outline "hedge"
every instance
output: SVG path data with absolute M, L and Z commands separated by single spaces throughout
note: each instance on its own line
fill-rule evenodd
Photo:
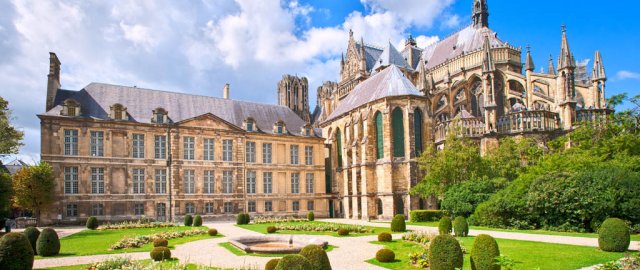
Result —
M 447 211 L 443 210 L 414 210 L 410 211 L 410 222 L 424 222 L 437 221 L 447 214 Z

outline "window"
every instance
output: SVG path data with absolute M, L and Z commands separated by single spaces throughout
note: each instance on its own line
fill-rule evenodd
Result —
M 90 134 L 90 144 L 91 156 L 96 156 L 100 157 L 104 156 L 104 132 L 100 131 L 91 131 Z
M 92 193 L 95 194 L 104 194 L 104 168 L 91 168 L 91 179 Z
M 164 123 L 164 115 L 160 113 L 156 113 L 155 118 L 156 123 L 160 124 Z
M 135 158 L 144 158 L 144 134 L 133 134 L 132 137 L 133 137 L 132 146 L 132 157 Z
M 184 193 L 187 194 L 191 194 L 195 193 L 195 171 L 193 170 L 185 170 L 184 173 Z
M 308 201 L 307 204 L 307 210 L 312 211 L 314 210 L 314 201 Z
M 167 144 L 167 137 L 162 135 L 156 135 L 155 138 L 154 149 L 155 147 L 155 159 L 166 159 L 167 152 L 166 148 Z
M 64 190 L 65 194 L 78 194 L 78 188 L 79 183 L 78 174 L 78 167 L 65 167 L 64 170 Z
M 300 202 L 298 201 L 293 201 L 292 204 L 292 210 L 295 211 L 299 211 L 300 209 Z
M 233 145 L 233 141 L 231 140 L 223 140 L 223 161 L 232 161 Z
M 76 156 L 78 155 L 78 130 L 64 130 L 64 153 L 65 155 Z
M 416 108 L 414 112 L 414 127 L 415 149 L 415 154 L 416 156 L 420 156 L 423 150 L 422 133 L 422 114 L 421 110 Z
M 209 170 L 205 170 L 207 171 L 204 171 L 204 193 L 209 194 L 211 194 L 215 192 L 214 190 L 215 188 L 214 175 L 214 171 Z
M 186 160 L 194 160 L 195 158 L 195 141 L 194 137 L 185 137 L 183 138 L 184 158 Z
M 133 182 L 132 180 L 133 188 L 133 193 L 136 194 L 144 194 L 145 192 L 145 173 L 144 169 L 133 169 Z
M 195 214 L 196 211 L 195 206 L 193 203 L 186 203 L 185 209 L 185 213 L 188 214 Z
M 246 120 L 246 131 L 249 132 L 253 132 L 255 128 L 254 129 L 255 124 L 254 120 L 250 118 Z
M 292 173 L 291 176 L 291 193 L 298 194 L 299 192 L 299 173 Z
M 144 215 L 144 203 L 135 203 L 134 206 L 134 215 L 135 215 L 139 216 Z
M 256 202 L 254 201 L 249 201 L 248 204 L 248 212 L 256 212 Z
M 306 193 L 314 193 L 314 174 L 312 173 L 307 173 L 306 176 Z
M 75 204 L 68 204 L 66 207 L 66 213 L 67 217 L 77 217 L 78 215 L 77 205 Z
M 271 164 L 272 162 L 272 144 L 270 143 L 263 143 L 263 163 L 267 164 Z
M 233 211 L 233 204 L 230 202 L 224 202 L 223 206 L 225 214 L 226 213 L 232 213 Z
M 103 216 L 104 214 L 104 205 L 102 204 L 93 204 L 92 207 L 92 215 L 95 216 Z
M 400 108 L 395 108 L 392 113 L 392 120 L 393 142 L 393 157 L 405 157 L 404 146 L 404 134 L 403 113 Z
M 205 160 L 210 160 L 210 161 L 214 160 L 214 139 L 209 138 L 205 138 L 207 139 L 204 139 L 203 158 Z
M 339 127 L 336 132 L 336 141 L 337 161 L 338 167 L 342 167 L 343 163 L 342 158 L 342 150 L 341 133 Z
M 384 140 L 383 133 L 383 125 L 382 116 L 381 112 L 376 112 L 375 116 L 376 148 L 376 155 L 377 159 L 381 159 L 384 157 L 383 140 Z
M 209 203 L 205 203 L 205 213 L 209 214 L 213 214 L 214 212 L 214 204 L 211 202 L 207 202 Z
M 311 146 L 305 146 L 305 164 L 308 165 L 313 165 L 313 147 Z
M 265 212 L 269 212 L 273 211 L 272 206 L 272 202 L 270 201 L 265 201 L 264 205 L 265 207 Z
M 264 193 L 267 194 L 271 194 L 272 192 L 272 172 L 263 172 L 263 183 Z
M 297 145 L 290 145 L 290 154 L 291 164 L 295 165 L 299 164 L 299 146 Z
M 278 122 L 275 124 L 276 128 L 276 134 L 283 134 L 284 132 L 284 123 L 282 122 Z
M 155 193 L 160 194 L 165 194 L 167 189 L 166 185 L 167 185 L 166 171 L 162 169 L 159 169 L 155 170 Z
M 247 193 L 251 194 L 255 194 L 256 192 L 256 172 L 254 171 L 247 171 L 246 181 L 247 189 Z
M 223 171 L 223 193 L 232 193 L 233 191 L 233 181 L 232 179 L 233 175 L 233 171 Z
M 246 162 L 249 163 L 255 163 L 256 157 L 255 149 L 256 151 L 256 146 L 255 142 L 247 142 L 246 145 Z
M 154 123 L 161 124 L 165 123 L 165 116 L 167 115 L 167 111 L 162 108 L 158 108 L 154 110 L 153 111 L 154 118 L 152 120 L 156 122 Z
M 120 104 L 114 104 L 114 105 L 110 107 L 111 111 L 111 118 L 114 120 L 127 120 L 125 119 L 126 113 L 126 108 Z

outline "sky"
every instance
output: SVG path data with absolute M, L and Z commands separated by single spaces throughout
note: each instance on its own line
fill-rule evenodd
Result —
M 366 43 L 383 45 L 389 42 L 399 47 L 410 33 L 422 48 L 471 24 L 472 0 L 199 0 L 183 1 L 161 0 L 115 0 L 109 1 L 87 0 L 0 0 L 0 96 L 8 100 L 13 114 L 12 123 L 26 133 L 21 153 L 37 159 L 40 151 L 40 124 L 36 115 L 45 111 L 45 103 L 49 52 L 55 52 L 62 63 L 61 82 L 63 89 L 78 90 L 92 82 L 98 82 L 221 97 L 224 83 L 231 84 L 231 99 L 270 103 L 276 103 L 276 85 L 284 73 L 308 77 L 310 84 L 310 106 L 315 107 L 316 88 L 327 80 L 338 81 L 340 56 L 345 52 L 350 28 L 358 40 L 363 37 Z M 489 0 L 489 25 L 502 39 L 517 47 L 530 46 L 537 71 L 548 66 L 549 54 L 556 60 L 560 50 L 562 24 L 566 24 L 570 47 L 578 61 L 587 61 L 590 68 L 595 50 L 601 51 L 607 74 L 607 96 L 624 92 L 634 95 L 640 94 L 640 23 L 635 12 L 640 9 L 640 1 L 623 0 L 619 1 L 570 0 L 506 1 Z

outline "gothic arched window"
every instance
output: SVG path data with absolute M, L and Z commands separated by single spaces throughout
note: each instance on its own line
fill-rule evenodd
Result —
M 393 142 L 393 157 L 405 157 L 404 146 L 404 134 L 403 115 L 403 111 L 399 108 L 395 108 L 392 113 L 392 120 Z
M 384 157 L 383 140 L 383 132 L 382 115 L 378 110 L 375 115 L 375 134 L 376 142 L 376 155 L 377 159 L 381 159 Z
M 415 148 L 415 152 L 416 156 L 420 156 L 423 150 L 422 133 L 422 113 L 420 109 L 416 108 L 414 112 L 414 128 Z
M 338 167 L 342 167 L 342 150 L 341 133 L 339 127 L 336 132 L 336 141 L 337 159 Z

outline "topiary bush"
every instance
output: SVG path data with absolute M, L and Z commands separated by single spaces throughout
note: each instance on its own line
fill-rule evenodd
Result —
M 44 257 L 58 255 L 60 250 L 60 242 L 57 234 L 55 230 L 51 228 L 44 228 L 40 234 L 37 240 L 36 245 L 37 254 Z
M 30 243 L 32 247 L 34 254 L 37 254 L 36 247 L 37 240 L 40 234 L 40 232 L 37 228 L 33 227 L 27 227 L 23 232 L 24 235 L 26 236 Z
M 378 260 L 380 262 L 391 262 L 395 261 L 395 254 L 392 250 L 388 249 L 384 248 L 386 249 L 380 249 L 376 254 L 376 260 Z
M 202 217 L 200 215 L 196 215 L 194 218 L 193 225 L 197 227 L 202 226 Z
M 446 211 L 442 210 L 413 210 L 411 211 L 410 212 L 410 221 L 413 222 L 425 222 L 436 221 L 443 217 L 445 214 L 446 216 Z
M 34 259 L 34 254 L 33 249 L 27 237 L 22 233 L 14 232 L 10 232 L 0 238 L 0 269 L 23 270 L 32 270 Z
M 383 232 L 378 235 L 378 241 L 381 242 L 391 242 L 392 240 L 392 236 L 391 234 L 386 232 Z
M 348 230 L 344 228 L 340 228 L 339 230 L 338 228 L 337 234 L 340 236 L 345 236 L 349 235 L 349 230 Z
M 312 211 L 308 213 L 307 216 L 308 221 L 314 221 L 315 219 L 314 212 Z
M 167 260 L 171 258 L 171 253 L 169 249 L 169 248 L 162 246 L 158 247 L 154 247 L 150 254 L 151 259 L 155 261 L 160 261 Z
M 153 240 L 153 246 L 156 247 L 168 247 L 168 240 L 161 238 L 157 238 Z
M 216 236 L 218 233 L 217 229 L 212 228 L 208 230 L 208 232 L 209 236 Z
M 467 221 L 464 217 L 460 216 L 459 216 L 454 219 L 453 225 L 454 233 L 456 237 L 464 237 L 468 236 L 469 230 L 469 226 Z
M 184 225 L 187 226 L 192 226 L 193 224 L 193 217 L 190 215 L 188 214 L 184 216 Z
M 304 257 L 300 255 L 295 254 L 293 255 L 285 255 L 278 263 L 275 269 L 276 270 L 304 270 L 311 269 L 312 267 L 309 261 Z
M 474 240 L 470 256 L 470 261 L 472 270 L 500 270 L 500 266 L 496 264 L 496 257 L 500 256 L 500 253 L 498 245 L 495 239 L 488 235 L 484 234 L 480 234 Z
M 98 222 L 97 218 L 92 216 L 88 218 L 86 223 L 86 227 L 91 230 L 94 230 L 98 228 Z
M 268 233 L 275 233 L 277 232 L 277 228 L 274 226 L 268 226 L 266 230 L 267 230 Z
M 440 220 L 438 227 L 440 235 L 441 234 L 451 234 L 452 230 L 452 224 L 451 219 L 447 216 L 443 216 Z
M 275 258 L 268 261 L 265 266 L 265 270 L 275 270 L 280 260 L 279 258 Z
M 328 257 L 326 252 L 323 248 L 318 245 L 311 244 L 304 247 L 299 253 L 299 254 L 307 259 L 311 265 L 310 269 L 315 270 L 331 270 L 332 268 Z
M 453 270 L 457 268 L 462 269 L 463 263 L 463 253 L 459 243 L 456 238 L 449 234 L 443 234 L 435 237 L 431 242 L 429 246 L 429 262 L 430 270 Z
M 245 213 L 239 213 L 236 218 L 236 221 L 237 225 L 245 225 L 250 223 L 250 218 L 249 214 Z
M 601 250 L 611 252 L 626 252 L 630 244 L 630 234 L 629 227 L 623 220 L 616 218 L 608 218 L 603 222 L 598 231 L 599 236 L 598 239 L 598 243 Z
M 405 232 L 406 230 L 406 226 L 405 219 L 404 215 L 400 214 L 397 215 L 393 217 L 391 224 L 391 231 L 394 232 Z

